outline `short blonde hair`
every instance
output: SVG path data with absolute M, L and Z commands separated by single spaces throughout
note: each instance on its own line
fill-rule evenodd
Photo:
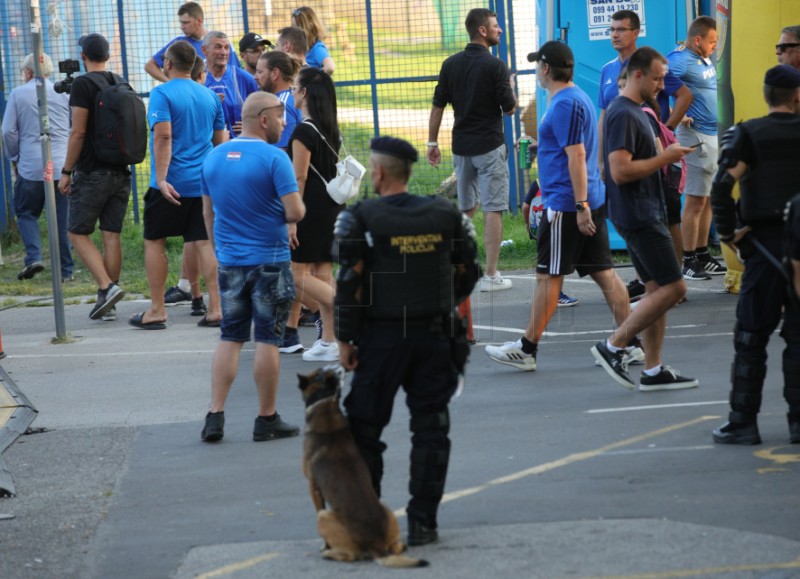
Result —
M 311 7 L 306 6 L 302 6 L 292 11 L 292 16 L 299 27 L 305 32 L 309 50 L 319 40 L 324 40 L 326 37 L 326 30 L 319 18 Z
M 53 72 L 53 66 L 52 61 L 49 55 L 42 53 L 42 60 L 40 68 L 43 77 L 49 77 Z M 21 68 L 22 72 L 29 70 L 35 74 L 35 67 L 34 54 L 30 52 L 23 60 Z

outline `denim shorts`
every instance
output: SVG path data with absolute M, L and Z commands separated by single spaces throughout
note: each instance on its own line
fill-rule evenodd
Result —
M 222 309 L 221 332 L 221 340 L 236 342 L 248 342 L 251 337 L 250 326 L 254 323 L 254 336 L 256 342 L 277 345 L 283 337 L 287 320 L 295 294 L 294 283 L 289 261 L 274 264 L 253 266 L 218 266 L 218 278 Z
M 508 151 L 506 144 L 502 144 L 497 148 L 482 155 L 468 156 L 453 155 L 454 168 L 457 178 L 457 191 L 459 202 L 459 210 L 466 211 L 473 209 L 480 202 L 483 212 L 500 212 L 508 210 L 509 198 L 509 172 L 507 163 Z
M 75 234 L 90 235 L 93 231 L 99 218 L 99 229 L 114 233 L 121 232 L 131 191 L 131 173 L 126 170 L 98 170 L 90 173 L 76 172 L 73 179 L 69 199 L 68 222 L 68 231 Z

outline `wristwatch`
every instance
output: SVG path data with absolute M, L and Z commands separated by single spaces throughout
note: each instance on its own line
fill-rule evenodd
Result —
M 585 204 L 588 204 L 588 200 L 582 200 L 584 201 L 577 202 L 576 205 L 576 211 L 581 212 L 585 210 Z
M 64 168 L 62 168 L 61 172 L 63 175 L 70 176 L 74 173 L 74 169 L 69 171 Z

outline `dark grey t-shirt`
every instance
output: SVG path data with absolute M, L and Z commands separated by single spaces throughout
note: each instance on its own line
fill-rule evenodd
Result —
M 629 151 L 633 156 L 633 161 L 651 158 L 657 155 L 656 141 L 657 137 L 645 113 L 638 104 L 626 97 L 620 95 L 609 104 L 605 117 L 603 138 L 606 173 L 606 186 L 608 205 L 608 216 L 616 227 L 627 229 L 638 229 L 653 223 L 666 220 L 666 213 L 659 169 L 641 180 L 619 185 L 614 182 L 610 175 L 609 153 L 623 149 Z

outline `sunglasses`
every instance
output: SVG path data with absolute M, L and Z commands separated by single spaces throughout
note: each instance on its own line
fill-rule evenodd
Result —
M 292 17 L 296 17 L 295 18 L 299 16 L 304 13 L 303 12 L 302 9 L 298 8 L 292 12 Z
M 283 109 L 284 108 L 284 104 L 282 103 L 280 104 L 271 106 L 263 108 L 257 113 L 256 117 L 261 117 L 264 112 L 272 109 L 279 108 Z
M 776 44 L 775 47 L 777 51 L 781 53 L 785 52 L 788 48 L 791 48 L 800 47 L 800 43 L 783 43 L 779 44 Z

